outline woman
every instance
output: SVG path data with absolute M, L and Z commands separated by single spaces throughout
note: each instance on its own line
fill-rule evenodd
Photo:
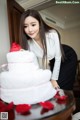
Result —
M 35 10 L 30 10 L 30 9 L 26 11 L 22 14 L 20 24 L 20 42 L 23 49 L 30 49 L 28 50 L 33 51 L 38 59 L 40 67 L 45 69 L 46 68 L 50 68 L 52 72 L 51 81 L 52 84 L 55 89 L 60 88 L 60 84 L 59 86 L 57 82 L 59 75 L 60 68 L 61 62 L 61 57 L 62 55 L 60 43 L 59 37 L 60 38 L 58 31 L 52 28 L 45 23 L 39 13 Z M 55 62 L 54 60 L 55 58 Z

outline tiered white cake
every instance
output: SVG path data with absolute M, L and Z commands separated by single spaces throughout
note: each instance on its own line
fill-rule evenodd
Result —
M 9 52 L 7 55 L 8 67 L 8 71 L 5 71 L 1 72 L 0 76 L 1 88 L 1 99 L 6 102 L 9 103 L 13 101 L 15 105 L 20 104 L 34 104 L 51 99 L 56 93 L 56 91 L 53 87 L 50 81 L 51 75 L 51 74 L 50 70 L 46 69 L 47 70 L 39 69 L 39 68 L 36 57 L 35 56 L 32 52 L 28 51 L 18 51 L 14 52 Z

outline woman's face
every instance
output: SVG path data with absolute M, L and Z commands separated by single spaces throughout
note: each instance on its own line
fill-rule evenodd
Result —
M 25 32 L 29 37 L 33 39 L 37 39 L 39 36 L 39 24 L 38 20 L 31 16 L 30 16 L 26 17 L 26 18 L 24 22 L 24 30 Z

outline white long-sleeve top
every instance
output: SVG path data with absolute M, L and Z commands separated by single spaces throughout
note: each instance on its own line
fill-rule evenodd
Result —
M 55 58 L 55 61 L 53 70 L 51 79 L 54 80 L 58 80 L 59 73 L 60 69 L 61 59 L 61 55 L 60 44 L 57 32 L 53 30 L 49 30 L 51 31 L 48 33 L 46 33 L 46 37 L 47 51 L 47 57 L 48 61 L 54 58 Z M 43 55 L 43 50 L 33 38 L 32 40 L 30 40 L 28 41 L 30 49 L 30 51 L 33 51 L 37 57 L 38 59 L 42 59 Z

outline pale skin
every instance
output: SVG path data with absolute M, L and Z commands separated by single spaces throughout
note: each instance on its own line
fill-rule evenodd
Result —
M 40 36 L 39 31 L 40 28 L 38 20 L 31 16 L 29 16 L 25 19 L 24 24 L 24 30 L 27 35 L 31 38 L 35 40 L 39 46 L 43 49 L 43 45 L 42 45 Z M 57 80 L 51 80 L 51 82 L 54 88 L 57 88 L 55 89 L 59 88 L 59 86 L 56 81 Z

